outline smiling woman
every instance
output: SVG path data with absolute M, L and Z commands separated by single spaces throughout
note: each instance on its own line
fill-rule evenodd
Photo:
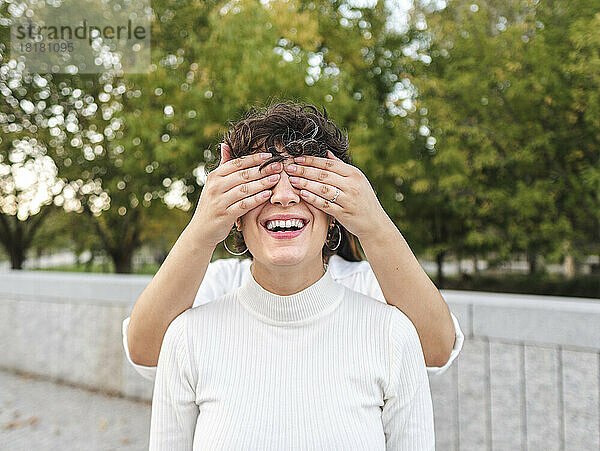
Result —
M 274 104 L 266 109 L 253 108 L 247 114 L 245 119 L 235 124 L 225 135 L 224 142 L 229 158 L 235 159 L 259 152 L 270 152 L 272 157 L 260 165 L 259 171 L 276 162 L 286 162 L 286 170 L 280 174 L 291 186 L 295 187 L 296 195 L 301 197 L 302 191 L 298 183 L 302 181 L 293 175 L 294 164 L 290 168 L 289 163 L 294 163 L 294 158 L 300 158 L 306 155 L 320 157 L 326 159 L 330 155 L 348 164 L 352 163 L 348 148 L 348 139 L 328 116 L 324 108 L 322 114 L 314 105 L 301 105 L 290 102 Z M 330 216 L 330 234 L 333 239 L 340 242 L 338 248 L 332 250 L 326 246 L 323 247 L 323 257 L 326 263 L 335 252 L 347 261 L 361 261 L 364 257 L 356 237 L 339 224 L 334 222 L 335 217 Z M 321 195 L 332 194 L 329 199 L 322 199 L 326 209 L 341 192 L 328 184 L 322 183 L 318 188 Z M 244 248 L 243 237 L 237 233 L 236 240 L 238 248 Z M 327 172 L 316 175 L 325 181 L 328 176 Z M 336 177 L 341 175 L 333 173 L 328 178 Z M 250 249 L 247 257 L 251 258 L 252 253 Z M 328 160 L 331 164 L 334 160 Z
M 160 349 L 153 397 L 149 449 L 259 449 L 430 450 L 434 448 L 433 410 L 425 362 L 417 331 L 409 318 L 396 307 L 361 294 L 335 281 L 326 260 L 344 244 L 346 253 L 356 249 L 353 232 L 363 233 L 363 221 L 346 221 L 342 209 L 353 206 L 350 197 L 356 188 L 346 183 L 347 191 L 332 188 L 353 174 L 347 153 L 347 141 L 336 126 L 314 107 L 283 102 L 236 123 L 224 139 L 231 162 L 214 170 L 208 178 L 228 177 L 247 160 L 263 161 L 260 168 L 239 170 L 235 178 L 250 180 L 282 161 L 286 170 L 279 170 L 266 191 L 260 183 L 243 189 L 232 180 L 221 183 L 219 200 L 226 204 L 251 258 L 250 270 L 238 288 L 211 302 L 185 311 L 170 322 Z M 322 157 L 331 171 L 318 170 L 319 194 L 331 194 L 329 200 L 304 189 L 290 174 L 310 175 L 290 160 L 297 157 Z M 337 221 L 338 216 L 352 228 L 352 232 Z M 329 156 L 327 149 L 333 149 L 341 157 Z

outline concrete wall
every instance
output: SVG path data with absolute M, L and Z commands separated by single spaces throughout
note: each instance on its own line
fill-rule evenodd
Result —
M 31 271 L 0 271 L 0 367 L 34 373 L 65 382 L 141 399 L 151 399 L 153 384 L 137 374 L 124 357 L 121 329 L 123 319 L 129 316 L 134 303 L 150 280 L 152 276 Z
M 587 450 L 600 449 L 600 302 L 588 299 L 453 291 L 442 290 L 443 294 L 460 323 L 466 338 L 462 353 L 447 373 L 430 378 L 434 403 L 438 449 L 443 450 L 555 450 Z M 136 374 L 124 358 L 121 336 L 121 322 L 129 313 L 136 299 L 150 280 L 150 276 L 14 271 L 0 273 L 0 367 L 25 371 L 84 386 L 142 399 L 151 399 L 152 384 Z
M 578 298 L 452 291 L 441 291 L 458 319 L 466 336 L 463 351 L 451 369 L 442 376 L 430 378 L 434 402 L 438 448 L 444 450 L 585 450 L 600 449 L 600 301 Z

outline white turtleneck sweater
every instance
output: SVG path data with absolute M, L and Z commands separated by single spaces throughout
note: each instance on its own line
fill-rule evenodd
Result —
M 150 438 L 150 450 L 385 450 L 434 450 L 433 410 L 425 364 L 418 336 L 413 324 L 399 309 L 351 290 L 335 282 L 328 270 L 317 282 L 298 293 L 288 296 L 279 296 L 264 290 L 251 274 L 240 287 L 218 300 L 187 310 L 173 320 L 166 332 L 159 356 L 152 403 Z

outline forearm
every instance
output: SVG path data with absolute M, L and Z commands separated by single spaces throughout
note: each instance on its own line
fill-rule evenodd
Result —
M 376 222 L 377 226 L 367 235 L 359 237 L 362 246 L 388 304 L 396 306 L 412 321 L 418 333 L 427 367 L 443 366 L 447 361 L 454 344 L 455 332 L 448 306 L 435 285 L 422 268 L 404 238 L 389 217 L 385 215 L 382 219 Z
M 132 311 L 127 333 L 130 356 L 134 363 L 147 366 L 156 366 L 163 338 L 170 323 L 182 312 L 192 307 L 197 292 L 203 279 L 215 247 L 211 245 L 206 245 L 200 232 L 188 225 L 180 236 L 156 274 L 137 300 Z

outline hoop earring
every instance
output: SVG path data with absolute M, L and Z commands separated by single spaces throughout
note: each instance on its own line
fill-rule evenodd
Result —
M 335 247 L 331 248 L 328 245 L 326 240 L 325 244 L 328 249 L 332 251 L 336 251 L 339 246 L 341 242 L 341 230 L 338 224 L 336 222 L 335 225 L 338 229 L 338 241 Z
M 247 246 L 246 248 L 243 252 L 239 253 L 232 252 L 228 247 L 226 243 L 227 236 L 224 241 L 223 239 L 223 244 L 226 250 L 231 254 L 235 256 L 237 256 L 242 255 L 248 251 L 248 250 Z

